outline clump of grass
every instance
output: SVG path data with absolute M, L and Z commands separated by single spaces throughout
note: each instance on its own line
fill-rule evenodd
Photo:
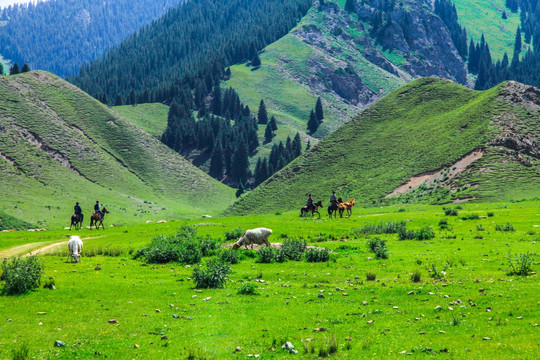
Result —
M 0 279 L 5 282 L 3 290 L 3 293 L 7 295 L 16 295 L 28 293 L 30 291 L 39 287 L 41 282 L 41 277 L 44 272 L 44 268 L 41 259 L 36 255 L 35 255 L 24 258 L 17 257 L 9 258 L 5 258 L 2 263 L 2 272 Z
M 382 222 L 382 221 L 377 224 L 368 224 L 361 228 L 354 230 L 353 233 L 363 235 L 372 235 L 389 234 L 398 233 L 398 231 L 406 226 L 406 222 L 404 221 L 396 222 L 398 221 L 390 221 Z
M 457 216 L 458 214 L 458 209 L 456 208 L 453 209 L 449 208 L 445 208 L 444 211 L 445 211 L 445 215 L 448 216 Z
M 331 335 L 325 344 L 321 344 L 321 346 L 319 349 L 318 356 L 321 357 L 327 357 L 337 352 L 338 348 L 337 339 L 335 334 Z
M 226 231 L 224 235 L 226 241 L 236 240 L 240 238 L 242 236 L 243 232 L 241 228 L 239 227 L 236 228 L 227 232 Z
M 327 248 L 320 249 L 310 248 L 311 249 L 307 249 L 305 253 L 305 257 L 307 262 L 325 262 L 329 261 L 330 257 L 330 254 Z
M 478 214 L 476 213 L 472 213 L 461 217 L 462 220 L 478 220 L 480 218 Z
M 439 271 L 434 263 L 432 263 L 431 267 L 431 271 L 430 276 L 435 279 L 440 279 L 444 278 L 446 274 L 445 270 L 446 270 L 447 265 L 444 266 L 442 271 Z
M 511 223 L 506 223 L 508 224 L 502 225 L 496 224 L 495 226 L 495 230 L 498 231 L 511 232 L 516 231 Z
M 435 234 L 433 230 L 429 225 L 418 230 L 408 230 L 405 228 L 401 229 L 398 233 L 399 240 L 414 240 L 412 239 L 421 240 L 428 240 L 434 238 Z
M 476 227 L 477 231 L 485 231 L 484 225 L 483 227 L 481 224 L 476 224 Z
M 370 239 L 367 243 L 367 245 L 370 249 L 375 255 L 377 259 L 387 259 L 388 257 L 388 249 L 386 243 L 386 241 L 381 239 L 377 237 L 374 237 L 376 238 Z
M 238 294 L 243 295 L 257 295 L 259 294 L 256 286 L 252 283 L 245 283 L 241 285 L 238 291 Z
M 492 212 L 487 212 L 487 216 L 489 217 L 493 217 L 494 215 L 494 213 Z
M 369 281 L 375 281 L 376 277 L 376 274 L 372 272 L 369 269 L 366 273 L 366 280 Z
M 115 247 L 110 247 L 106 246 L 108 247 L 100 247 L 85 249 L 83 253 L 85 257 L 105 256 L 112 257 L 118 257 L 125 253 L 126 249 Z
M 227 277 L 231 270 L 230 265 L 224 262 L 217 258 L 213 258 L 208 261 L 205 268 L 196 267 L 193 271 L 192 277 L 196 288 L 222 288 L 226 281 Z
M 438 224 L 439 228 L 442 230 L 448 229 L 448 220 L 445 218 L 444 218 L 440 220 Z
M 415 283 L 417 283 L 421 281 L 421 272 L 417 269 L 412 273 L 411 274 L 411 281 Z
M 43 288 L 50 289 L 54 289 L 56 284 L 55 283 L 55 279 L 52 277 L 50 277 L 46 280 L 45 281 L 43 285 Z
M 17 348 L 12 350 L 12 360 L 29 360 L 31 359 L 30 354 L 28 347 L 26 343 L 22 343 L 20 347 Z
M 510 268 L 508 272 L 507 271 L 508 275 L 512 275 L 525 276 L 529 275 L 532 271 L 533 255 L 528 252 L 519 254 L 515 256 L 513 261 L 510 251 L 507 256 Z

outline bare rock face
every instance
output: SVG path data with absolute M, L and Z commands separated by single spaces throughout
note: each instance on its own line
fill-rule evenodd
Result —
M 540 160 L 540 147 L 531 137 L 527 135 L 514 133 L 510 132 L 505 132 L 498 135 L 491 141 L 490 145 L 495 146 L 502 146 L 525 154 Z

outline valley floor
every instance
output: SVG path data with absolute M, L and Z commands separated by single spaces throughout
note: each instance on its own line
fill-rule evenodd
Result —
M 540 298 L 540 284 L 535 273 L 525 277 L 508 275 L 509 255 L 533 254 L 532 271 L 538 271 L 537 244 L 540 240 L 540 201 L 491 204 L 461 204 L 457 216 L 446 216 L 441 206 L 414 206 L 355 209 L 351 218 L 330 220 L 323 214 L 322 219 L 299 218 L 297 213 L 244 217 L 226 217 L 124 226 L 100 231 L 82 230 L 76 233 L 85 241 L 82 262 L 77 264 L 66 263 L 64 246 L 41 253 L 45 266 L 45 278 L 54 277 L 56 291 L 41 288 L 22 296 L 0 296 L 0 358 L 12 359 L 14 351 L 27 344 L 31 358 L 42 359 L 185 359 L 219 359 L 246 358 L 251 354 L 262 359 L 280 359 L 292 356 L 281 346 L 291 341 L 301 358 L 316 358 L 333 351 L 332 358 L 349 359 L 439 358 L 444 359 L 536 359 L 540 350 Z M 331 260 L 325 263 L 309 263 L 305 261 L 265 264 L 256 263 L 250 251 L 241 250 L 241 263 L 234 265 L 225 288 L 196 290 L 191 280 L 194 266 L 181 264 L 151 265 L 132 258 L 131 254 L 159 234 L 172 234 L 185 224 L 195 226 L 200 234 L 218 238 L 238 227 L 245 229 L 263 226 L 274 229 L 270 242 L 282 242 L 284 236 L 301 237 L 309 244 L 332 249 Z M 38 233 L 18 232 L 0 233 L 0 256 L 18 255 L 64 241 L 67 230 Z M 381 223 L 407 221 L 407 229 L 418 229 L 429 226 L 436 232 L 433 240 L 399 240 L 396 234 L 364 235 L 360 229 Z M 377 260 L 365 243 L 375 237 L 386 240 L 390 258 Z M 238 290 L 243 283 L 254 283 L 260 295 L 239 295 Z M 511 224 L 515 231 L 497 231 L 496 226 Z M 420 272 L 420 281 L 415 283 L 410 280 L 413 272 Z M 439 222 L 447 218 L 448 229 L 440 229 Z M 66 347 L 53 347 L 56 340 L 65 341 Z M 374 282 L 366 279 L 368 271 L 376 275 Z M 479 214 L 479 219 L 462 220 L 472 214 Z

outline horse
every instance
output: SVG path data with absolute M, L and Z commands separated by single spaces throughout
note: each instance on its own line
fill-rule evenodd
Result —
M 74 259 L 76 263 L 80 262 L 80 258 L 83 245 L 83 243 L 79 236 L 70 235 L 72 236 L 67 235 L 71 238 L 70 239 L 67 244 L 68 246 L 68 256 L 66 262 L 71 258 L 72 263 Z
M 72 228 L 73 225 L 77 231 L 78 230 L 81 229 L 82 225 L 83 217 L 82 219 L 82 214 L 73 214 L 71 217 L 71 222 L 69 230 L 73 229 Z
M 341 219 L 344 216 L 342 216 L 344 211 L 347 210 L 347 215 L 349 218 L 352 214 L 352 207 L 353 207 L 355 203 L 355 199 L 353 198 L 346 202 L 343 202 L 339 204 L 339 211 Z
M 101 214 L 100 212 L 96 212 L 92 214 L 90 218 L 91 218 L 90 228 L 92 228 L 92 225 L 93 227 L 95 222 L 96 229 L 100 229 L 99 228 L 100 225 L 104 230 L 103 219 L 104 221 L 104 214 L 109 213 L 109 212 L 105 207 L 101 210 Z M 103 212 L 103 216 L 102 214 Z
M 312 207 L 310 207 L 307 205 L 301 208 L 301 217 L 304 216 L 310 212 L 311 212 L 312 217 L 314 213 L 318 213 L 320 219 L 320 214 L 318 211 L 318 207 L 322 207 L 323 206 L 322 201 L 318 201 L 318 202 L 313 203 Z
M 338 198 L 338 202 L 337 204 L 332 202 L 329 204 L 328 209 L 328 213 L 330 218 L 332 218 L 332 214 L 334 214 L 334 218 L 338 217 L 337 216 L 337 213 L 339 208 L 339 204 L 343 203 L 342 198 Z

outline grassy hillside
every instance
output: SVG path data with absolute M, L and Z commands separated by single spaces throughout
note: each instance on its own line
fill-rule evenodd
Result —
M 519 12 L 514 14 L 505 5 L 505 0 L 480 0 L 476 1 L 460 0 L 453 0 L 459 17 L 459 23 L 467 29 L 469 38 L 471 35 L 477 44 L 480 40 L 483 33 L 489 45 L 492 56 L 495 60 L 501 59 L 506 51 L 511 60 L 513 52 L 515 36 L 517 28 L 520 24 Z M 508 19 L 502 19 L 502 12 L 506 12 Z
M 539 159 L 522 154 L 525 160 L 520 162 L 518 153 L 499 144 L 488 145 L 498 133 L 527 134 L 533 139 L 540 137 L 540 127 L 537 121 L 537 109 L 526 104 L 512 104 L 507 98 L 527 98 L 526 94 L 517 93 L 511 87 L 523 89 L 529 88 L 515 83 L 502 85 L 484 92 L 477 92 L 448 81 L 432 78 L 424 78 L 412 82 L 385 97 L 325 139 L 311 151 L 291 164 L 233 205 L 229 214 L 265 213 L 298 208 L 304 204 L 307 193 L 312 193 L 315 200 L 322 199 L 326 205 L 332 189 L 345 199 L 354 198 L 362 204 L 376 204 L 415 175 L 441 170 L 441 179 L 398 197 L 383 201 L 425 201 L 442 203 L 459 199 L 503 200 L 538 196 L 540 187 Z M 450 176 L 456 162 L 476 149 L 483 149 L 484 156 L 458 174 Z
M 130 252 L 148 244 L 156 234 L 173 235 L 184 222 L 132 225 L 108 230 L 99 237 L 87 230 L 80 231 L 84 241 L 82 262 L 77 264 L 66 263 L 65 244 L 41 257 L 45 267 L 44 281 L 54 277 L 56 291 L 41 287 L 23 296 L 0 296 L 0 359 L 14 359 L 12 352 L 26 345 L 31 359 L 246 359 L 249 354 L 260 355 L 260 359 L 448 359 L 537 359 L 540 316 L 537 294 L 540 290 L 538 275 L 520 276 L 509 275 L 508 252 L 514 257 L 528 252 L 532 270 L 538 272 L 538 247 L 540 243 L 538 216 L 539 200 L 515 203 L 463 204 L 458 216 L 446 217 L 441 206 L 413 205 L 363 209 L 357 209 L 352 218 L 329 221 L 298 217 L 297 212 L 279 215 L 231 217 L 189 222 L 201 235 L 223 240 L 225 233 L 237 228 L 246 229 L 264 225 L 274 230 L 269 242 L 283 242 L 282 235 L 306 240 L 308 244 L 332 250 L 331 261 L 324 263 L 309 263 L 304 260 L 281 263 L 257 263 L 255 252 L 239 250 L 240 258 L 223 289 L 194 289 L 193 270 L 201 265 L 174 263 L 155 265 L 132 259 Z M 397 234 L 369 235 L 358 230 L 368 225 L 405 221 L 408 229 L 432 228 L 435 238 L 423 241 L 399 241 Z M 52 231 L 45 233 L 6 233 L 5 240 L 15 246 L 64 238 L 64 231 Z M 386 240 L 388 259 L 377 259 L 366 244 L 375 237 Z M 242 295 L 237 292 L 245 284 L 253 285 L 259 295 Z M 290 341 L 299 353 L 293 356 L 280 347 Z M 512 224 L 514 231 L 495 231 L 496 225 Z M 486 217 L 465 221 L 458 217 L 472 214 Z M 66 347 L 53 347 L 55 340 L 65 341 Z M 0 260 L 6 252 L 3 240 L 0 244 Z M 446 218 L 448 227 L 442 230 L 438 224 Z M 331 357 L 323 355 L 335 343 Z M 375 281 L 367 281 L 367 272 L 374 274 Z M 412 282 L 412 273 L 418 275 L 418 282 Z M 239 346 L 240 352 L 231 354 Z
M 0 211 L 0 231 L 15 230 L 19 230 L 26 229 L 35 228 L 35 226 L 27 222 L 18 219 L 12 216 L 6 214 Z
M 0 77 L 0 105 L 1 111 L 0 144 L 0 179 L 4 194 L 0 199 L 0 209 L 10 215 L 39 225 L 56 226 L 67 223 L 75 201 L 80 201 L 84 212 L 89 216 L 92 204 L 99 200 L 111 209 L 110 223 L 133 222 L 148 218 L 193 216 L 205 212 L 216 212 L 228 205 L 233 197 L 233 190 L 213 180 L 144 131 L 129 123 L 108 108 L 78 89 L 55 76 L 44 72 L 32 72 L 16 76 Z
M 114 111 L 128 120 L 133 124 L 149 133 L 159 139 L 167 127 L 168 106 L 160 103 L 148 103 L 146 104 L 138 104 L 135 106 L 129 105 L 117 106 L 113 107 Z

